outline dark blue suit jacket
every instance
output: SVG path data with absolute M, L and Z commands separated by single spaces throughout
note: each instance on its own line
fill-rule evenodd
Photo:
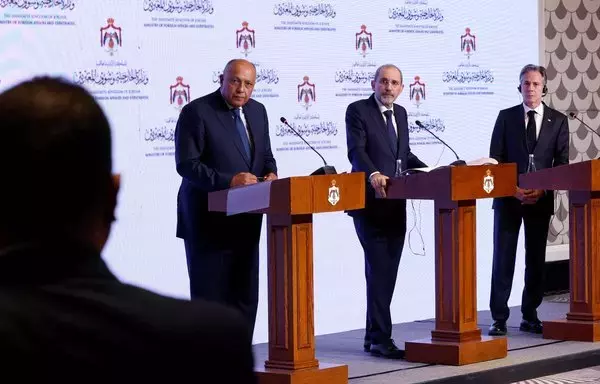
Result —
M 347 135 L 348 158 L 352 165 L 352 172 L 364 172 L 367 178 L 365 210 L 349 211 L 350 216 L 365 215 L 375 218 L 400 218 L 405 217 L 405 200 L 389 199 L 377 199 L 374 190 L 368 181 L 368 177 L 374 172 L 378 171 L 384 175 L 391 177 L 395 175 L 396 161 L 396 152 L 402 163 L 402 169 L 421 167 L 427 166 L 410 152 L 407 116 L 406 109 L 394 103 L 394 112 L 399 140 L 397 150 L 388 138 L 386 121 L 379 108 L 374 95 L 366 99 L 356 101 L 348 106 L 345 116 Z
M 239 215 L 227 217 L 222 213 L 208 212 L 208 193 L 229 188 L 233 176 L 241 172 L 249 172 L 257 176 L 264 176 L 272 172 L 277 173 L 276 163 L 271 150 L 266 109 L 262 104 L 251 98 L 243 109 L 253 148 L 251 161 L 244 153 L 243 144 L 236 128 L 232 112 L 218 90 L 210 94 L 192 101 L 183 108 L 178 120 L 175 133 L 175 156 L 177 172 L 183 177 L 178 196 L 178 208 L 177 237 L 192 240 L 205 233 L 218 234 L 224 226 L 233 231 L 236 224 L 244 225 L 247 220 L 260 222 L 262 215 Z M 226 242 L 231 237 L 223 235 Z
M 519 105 L 500 111 L 496 121 L 492 135 L 490 147 L 490 157 L 494 158 L 500 163 L 516 163 L 519 174 L 526 173 L 528 164 L 528 152 L 526 140 L 525 113 L 523 105 Z M 569 163 L 568 153 L 569 149 L 569 137 L 567 117 L 563 114 L 549 107 L 544 104 L 544 110 L 542 124 L 534 151 L 535 162 L 537 170 L 561 165 Z M 535 207 L 550 215 L 554 212 L 553 199 L 553 193 L 547 193 L 535 203 Z M 517 207 L 521 204 L 519 200 L 513 197 L 494 198 L 493 209 Z

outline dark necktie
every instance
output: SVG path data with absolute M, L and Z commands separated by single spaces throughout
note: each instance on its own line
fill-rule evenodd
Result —
M 537 141 L 536 136 L 536 129 L 535 116 L 536 112 L 533 110 L 527 111 L 528 118 L 528 122 L 526 127 L 527 147 L 530 154 L 533 153 Z
M 394 154 L 396 154 L 398 143 L 398 138 L 393 123 L 393 111 L 391 110 L 387 110 L 383 113 L 386 117 L 387 125 L 388 136 L 390 140 L 392 147 L 394 150 Z
M 234 108 L 233 110 L 236 129 L 237 129 L 240 136 L 241 141 L 245 150 L 246 155 L 249 160 L 251 159 L 251 155 L 250 146 L 248 135 L 245 127 L 241 119 L 240 112 L 240 108 Z

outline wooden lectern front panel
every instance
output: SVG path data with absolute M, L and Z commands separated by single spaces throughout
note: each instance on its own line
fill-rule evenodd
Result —
M 325 175 L 305 177 L 294 177 L 290 178 L 291 191 L 290 213 L 294 215 L 359 209 L 364 208 L 365 202 L 365 184 L 364 173 L 351 173 L 349 174 Z
M 436 236 L 437 240 L 436 249 L 436 329 L 432 333 L 432 339 L 439 341 L 452 341 L 459 342 L 471 340 L 480 340 L 481 332 L 477 327 L 476 288 L 476 259 L 475 252 L 476 248 L 475 239 L 476 217 L 475 200 L 468 201 L 440 203 L 436 201 Z
M 600 261 L 598 257 L 600 253 L 600 192 L 588 192 L 570 191 L 570 262 L 571 300 L 570 311 L 567 315 L 567 319 L 571 320 L 592 321 L 600 320 Z
M 268 280 L 269 302 L 269 357 L 265 364 L 266 368 L 291 370 L 317 367 L 319 362 L 315 359 L 314 328 L 312 231 L 312 215 L 268 215 Z
M 514 195 L 517 177 L 516 165 L 512 164 L 500 164 L 498 165 L 492 165 L 453 167 L 451 181 L 451 200 L 455 201 L 510 196 Z

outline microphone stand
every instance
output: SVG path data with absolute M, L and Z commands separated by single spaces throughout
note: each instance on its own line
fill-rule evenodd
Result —
M 444 145 L 452 151 L 456 158 L 456 161 L 455 161 L 449 164 L 452 166 L 459 166 L 466 165 L 465 161 L 460 159 L 455 151 L 444 141 L 430 130 L 423 125 L 418 119 L 414 122 L 421 128 L 426 131 L 434 137 Z
M 335 167 L 328 165 L 322 155 L 303 138 L 287 121 L 283 116 L 279 120 L 289 128 L 311 148 L 322 160 L 325 166 L 319 168 L 312 173 L 311 172 L 311 176 L 318 175 L 337 174 Z

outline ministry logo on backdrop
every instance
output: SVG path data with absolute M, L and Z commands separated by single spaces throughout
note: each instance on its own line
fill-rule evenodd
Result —
M 355 49 L 364 59 L 368 53 L 372 50 L 373 38 L 372 33 L 366 31 L 367 26 L 363 24 L 361 27 L 361 31 L 355 34 Z
M 302 104 L 302 105 L 307 111 L 311 105 L 316 101 L 316 89 L 315 84 L 309 82 L 309 77 L 304 75 L 303 82 L 297 86 L 297 90 L 298 102 Z
M 150 83 L 150 73 L 142 66 L 133 66 L 127 61 L 134 55 L 122 46 L 122 28 L 116 25 L 114 20 L 111 16 L 107 21 L 107 25 L 99 28 L 100 32 L 100 47 L 110 55 L 108 59 L 103 52 L 85 56 L 84 60 L 88 66 L 75 69 L 73 73 L 73 81 L 77 84 L 87 87 L 97 100 L 104 100 L 112 102 L 127 102 L 144 103 L 149 100 L 146 86 Z M 97 35 L 93 34 L 90 38 L 89 44 L 96 44 Z M 143 60 L 138 57 L 133 57 L 135 64 Z M 119 51 L 118 59 L 114 54 Z M 131 43 L 130 47 L 136 45 Z M 96 62 L 93 66 L 92 61 Z
M 248 22 L 244 21 L 242 24 L 242 28 L 236 31 L 236 48 L 241 49 L 241 53 L 243 53 L 246 58 L 255 46 L 255 30 L 248 28 Z
M 476 36 L 472 32 L 471 27 L 465 27 L 465 34 L 460 34 L 460 40 L 461 44 L 460 53 L 462 57 L 466 56 L 467 60 L 456 60 L 457 64 L 453 69 L 445 70 L 442 74 L 442 82 L 448 84 L 448 89 L 442 93 L 445 96 L 476 96 L 492 95 L 495 93 L 489 88 L 494 82 L 494 77 L 492 69 L 478 63 L 481 61 L 489 60 L 485 53 L 490 54 L 488 50 L 477 55 L 477 60 L 474 59 L 474 55 L 478 47 L 481 43 L 476 44 Z M 458 51 L 455 56 L 459 57 Z
M 107 19 L 107 25 L 100 28 L 100 43 L 101 47 L 105 49 L 111 56 L 122 46 L 122 28 L 115 25 L 112 17 Z
M 417 108 L 424 102 L 426 98 L 425 83 L 421 81 L 420 76 L 414 76 L 414 82 L 409 85 L 409 98 Z
M 189 102 L 191 97 L 190 90 L 190 86 L 183 83 L 183 76 L 177 76 L 175 85 L 170 85 L 170 104 L 172 105 L 179 111 Z
M 338 132 L 337 121 L 331 120 L 327 120 L 320 115 L 320 107 L 316 102 L 316 84 L 310 82 L 309 75 L 304 75 L 301 83 L 297 85 L 296 96 L 300 112 L 292 113 L 288 111 L 291 116 L 290 121 L 282 124 L 274 124 L 274 131 L 275 136 L 272 141 L 272 146 L 275 151 L 311 151 L 310 147 L 301 139 L 296 136 L 299 134 L 310 143 L 308 144 L 320 151 L 337 149 L 340 145 L 339 141 Z
M 476 36 L 471 34 L 471 30 L 468 26 L 465 30 L 465 34 L 460 36 L 461 44 L 461 51 L 466 55 L 469 60 L 470 56 L 474 54 L 476 50 Z

